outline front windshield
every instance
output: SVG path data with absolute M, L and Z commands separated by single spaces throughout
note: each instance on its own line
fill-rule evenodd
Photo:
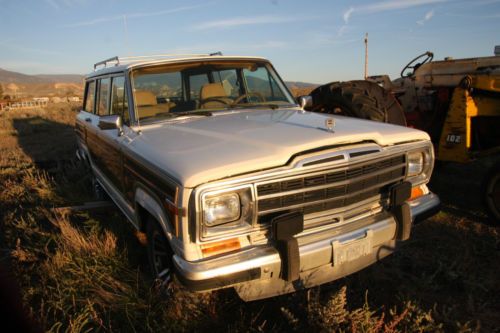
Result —
M 270 65 L 264 62 L 260 63 L 220 61 L 216 62 L 190 63 L 180 65 L 144 68 L 133 72 L 132 79 L 136 110 L 136 116 L 139 121 L 161 119 L 183 115 L 208 114 L 212 112 L 242 107 L 266 107 L 270 108 L 285 107 L 296 105 L 292 97 Z

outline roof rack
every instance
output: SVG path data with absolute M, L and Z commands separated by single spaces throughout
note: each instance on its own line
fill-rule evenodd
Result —
M 107 68 L 109 63 L 114 63 L 114 66 L 117 66 L 122 63 L 127 63 L 135 61 L 144 60 L 158 60 L 170 58 L 183 57 L 189 57 L 212 56 L 223 56 L 222 52 L 218 52 L 203 54 L 159 54 L 155 55 L 139 56 L 119 57 L 117 56 L 103 60 L 94 64 L 94 71 L 96 71 L 98 66 L 103 66 L 103 68 Z

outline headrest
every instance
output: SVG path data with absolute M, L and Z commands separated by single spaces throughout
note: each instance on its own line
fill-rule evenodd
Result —
M 157 105 L 157 102 L 156 97 L 152 92 L 148 91 L 140 90 L 136 90 L 135 93 L 136 105 L 139 106 L 146 106 Z
M 210 84 L 206 84 L 201 88 L 200 95 L 200 99 L 203 100 L 213 97 L 227 97 L 227 95 L 224 88 L 221 83 L 208 83 Z

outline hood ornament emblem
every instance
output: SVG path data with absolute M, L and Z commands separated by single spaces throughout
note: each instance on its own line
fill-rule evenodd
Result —
M 325 125 L 328 131 L 332 132 L 332 133 L 334 132 L 333 129 L 335 126 L 335 119 L 333 118 L 328 118 L 326 119 L 325 120 Z

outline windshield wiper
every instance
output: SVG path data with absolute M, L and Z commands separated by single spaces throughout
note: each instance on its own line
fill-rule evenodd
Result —
M 158 116 L 170 118 L 174 118 L 182 116 L 212 116 L 212 112 L 210 111 L 190 111 L 188 112 L 168 112 L 158 113 L 154 116 Z
M 262 108 L 269 108 L 273 110 L 277 109 L 281 107 L 281 105 L 270 103 L 247 103 L 245 104 L 233 104 L 228 107 L 231 108 L 253 108 L 257 107 Z

